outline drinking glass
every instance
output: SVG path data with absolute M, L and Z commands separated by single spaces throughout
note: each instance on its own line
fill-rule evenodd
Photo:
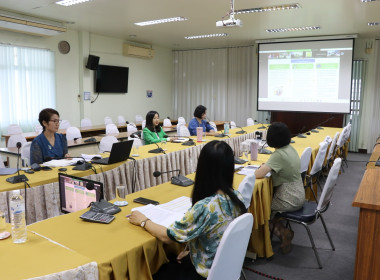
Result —
M 115 205 L 120 206 L 124 206 L 128 205 L 128 203 L 125 199 L 125 197 L 127 193 L 127 187 L 124 185 L 117 185 L 116 188 L 116 199 L 117 199 L 114 203 Z
M 135 145 L 135 143 L 132 147 L 132 157 L 138 157 L 139 155 L 139 145 Z
M 5 214 L 4 212 L 0 210 L 0 239 L 3 239 L 9 237 L 10 233 L 6 231 L 6 227 Z

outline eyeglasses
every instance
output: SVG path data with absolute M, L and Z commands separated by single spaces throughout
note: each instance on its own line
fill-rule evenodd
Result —
M 54 122 L 55 124 L 63 122 L 61 121 L 63 120 L 56 119 L 54 120 L 50 120 L 50 122 Z

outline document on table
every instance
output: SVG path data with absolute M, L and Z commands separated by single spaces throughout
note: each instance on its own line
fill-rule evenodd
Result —
M 261 166 L 257 165 L 247 165 L 249 166 L 245 166 L 244 168 L 237 172 L 238 174 L 247 176 L 248 175 L 254 174 L 256 170 Z M 272 175 L 270 174 L 272 173 L 268 172 L 265 177 L 269 177 Z
M 80 160 L 84 160 L 81 158 L 73 158 L 71 159 L 54 159 L 43 163 L 43 166 L 54 167 L 59 167 L 72 165 L 76 163 Z
M 167 227 L 175 221 L 181 219 L 188 210 L 188 209 L 192 207 L 191 203 L 191 199 L 188 197 L 182 196 L 167 203 L 159 205 L 153 205 L 151 204 L 144 206 L 133 208 L 132 211 L 139 211 L 152 221 L 165 227 Z

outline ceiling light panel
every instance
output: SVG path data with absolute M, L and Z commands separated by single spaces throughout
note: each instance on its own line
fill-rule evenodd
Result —
M 187 18 L 181 17 L 175 17 L 171 18 L 161 19 L 156 20 L 141 22 L 133 23 L 140 26 L 144 26 L 157 24 L 173 22 L 184 21 L 188 20 Z
M 380 0 L 359 0 L 364 3 L 369 2 L 373 2 L 378 1 Z
M 270 29 L 266 29 L 266 32 L 274 32 L 274 33 L 278 32 L 282 32 L 299 31 L 313 30 L 317 30 L 321 29 L 320 26 L 308 26 L 306 27 L 302 27 L 284 28 Z
M 247 9 L 235 10 L 235 14 L 256 13 L 263 12 L 275 11 L 280 10 L 285 10 L 296 9 L 301 8 L 300 4 L 296 3 L 292 4 L 287 4 L 264 7 L 254 8 Z
M 188 36 L 183 38 L 188 39 L 199 39 L 206 38 L 221 37 L 225 37 L 230 35 L 226 33 L 219 33 L 217 34 L 208 34 L 202 35 Z
M 56 4 L 65 6 L 69 6 L 79 4 L 90 1 L 93 1 L 91 0 L 60 0 L 62 1 L 57 1 Z
M 368 26 L 375 26 L 380 25 L 380 22 L 370 22 L 369 21 Z

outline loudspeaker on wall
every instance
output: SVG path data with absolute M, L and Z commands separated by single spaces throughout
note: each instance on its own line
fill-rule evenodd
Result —
M 97 70 L 99 62 L 100 57 L 92 55 L 89 55 L 86 67 L 87 68 L 91 70 Z

